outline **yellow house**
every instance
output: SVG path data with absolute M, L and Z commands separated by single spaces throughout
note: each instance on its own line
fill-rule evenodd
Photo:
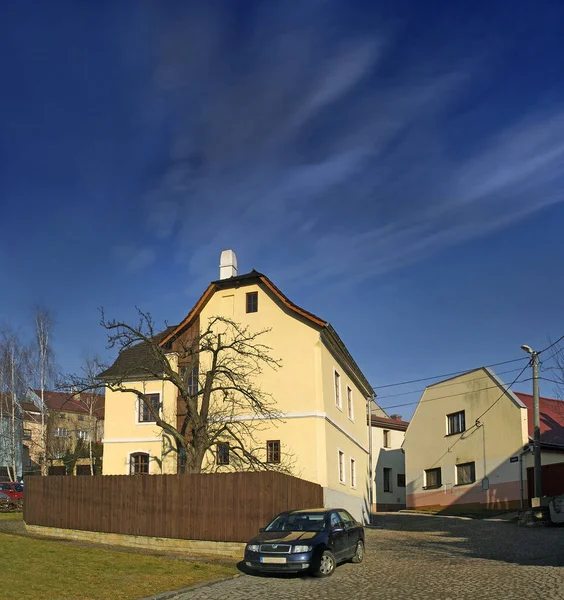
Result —
M 408 427 L 403 446 L 405 452 L 408 508 L 463 510 L 486 509 L 512 509 L 527 505 L 529 498 L 527 476 L 533 466 L 532 441 L 533 430 L 532 399 L 530 395 L 511 391 L 490 368 L 480 368 L 432 385 L 426 388 Z M 564 463 L 564 402 L 541 397 L 541 457 L 543 465 Z
M 368 514 L 369 491 L 369 445 L 367 417 L 367 404 L 374 396 L 373 389 L 335 331 L 329 323 L 294 304 L 264 275 L 254 270 L 242 275 L 237 275 L 236 260 L 233 251 L 223 251 L 219 279 L 211 283 L 183 321 L 158 335 L 162 347 L 187 332 L 200 330 L 216 316 L 227 318 L 252 331 L 268 330 L 260 339 L 281 362 L 281 369 L 262 371 L 259 383 L 262 390 L 272 395 L 281 418 L 274 420 L 265 419 L 256 435 L 267 462 L 287 456 L 290 460 L 292 475 L 323 485 L 327 505 L 338 505 L 348 509 L 359 519 Z M 134 393 L 106 390 L 103 474 L 154 473 L 177 473 L 178 459 L 160 428 L 148 419 Z M 177 390 L 172 382 L 131 376 L 128 386 L 154 398 L 165 415 L 174 420 L 177 415 Z M 122 352 L 111 367 L 101 375 L 108 380 L 125 365 L 134 370 L 135 361 L 143 360 L 143 344 Z M 206 465 L 214 470 L 230 470 L 229 457 L 218 448 L 206 455 Z M 169 358 L 175 369 L 182 368 L 172 351 Z M 387 416 L 374 405 L 372 414 Z M 236 419 L 254 418 L 239 414 Z

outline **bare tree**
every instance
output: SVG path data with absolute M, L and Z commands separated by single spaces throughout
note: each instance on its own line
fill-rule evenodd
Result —
M 88 451 L 91 476 L 95 475 L 95 464 L 93 448 L 98 433 L 99 413 L 103 397 L 103 386 L 98 376 L 105 367 L 97 356 L 92 357 L 86 357 L 82 368 L 83 374 L 83 380 L 87 385 L 85 390 L 79 393 L 79 401 L 88 411 Z
M 2 437 L 6 438 L 3 449 L 7 458 L 6 464 L 9 477 L 14 480 L 17 478 L 21 455 L 22 412 L 20 403 L 26 389 L 26 383 L 29 377 L 29 348 L 23 345 L 17 334 L 8 328 L 2 332 L 0 344 L 0 384 L 5 395 L 4 412 L 2 416 L 2 428 L 6 429 L 6 419 L 9 423 L 7 436 L 3 433 Z
M 236 469 L 257 470 L 271 469 L 289 471 L 292 458 L 287 455 L 278 463 L 268 462 L 263 444 L 257 441 L 257 433 L 281 418 L 271 394 L 261 389 L 260 376 L 264 369 L 279 369 L 281 363 L 270 355 L 271 349 L 261 341 L 268 329 L 255 332 L 227 318 L 215 316 L 199 329 L 192 329 L 163 346 L 163 335 L 157 335 L 151 315 L 138 309 L 139 320 L 137 325 L 106 319 L 102 311 L 101 325 L 108 331 L 109 348 L 118 348 L 120 353 L 113 367 L 101 374 L 104 385 L 111 390 L 134 394 L 150 414 L 169 441 L 169 451 L 177 453 L 182 470 L 187 473 L 197 473 L 215 468 L 204 457 L 220 443 L 227 444 L 230 465 Z M 165 414 L 160 407 L 155 406 L 144 392 L 131 385 L 131 381 L 142 381 L 151 379 L 172 383 L 177 393 L 177 409 L 171 414 Z M 82 377 L 71 377 L 67 385 L 88 389 L 90 383 Z M 139 356 L 139 360 L 125 360 L 135 350 Z
M 52 348 L 52 338 L 53 322 L 51 313 L 46 307 L 38 307 L 35 311 L 35 328 L 38 380 L 41 405 L 41 422 L 40 435 L 41 457 L 41 475 L 48 475 L 47 452 L 47 409 L 44 396 L 48 381 L 54 376 L 54 356 Z

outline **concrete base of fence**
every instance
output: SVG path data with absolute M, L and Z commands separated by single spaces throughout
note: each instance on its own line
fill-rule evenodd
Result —
M 181 552 L 196 555 L 212 555 L 239 558 L 244 556 L 245 543 L 204 541 L 129 535 L 58 528 L 24 524 L 29 534 L 62 539 L 66 539 L 110 545 L 115 545 L 157 551 Z

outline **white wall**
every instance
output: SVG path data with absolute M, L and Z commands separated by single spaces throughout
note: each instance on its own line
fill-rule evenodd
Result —
M 324 507 L 329 508 L 342 508 L 346 510 L 358 521 L 365 524 L 369 522 L 368 511 L 368 499 L 359 498 L 359 497 L 326 487 L 324 487 Z
M 405 456 L 401 448 L 406 432 L 390 429 L 390 448 L 384 448 L 384 431 L 388 428 L 372 426 L 372 432 L 374 483 L 373 499 L 376 506 L 372 510 L 384 510 L 398 510 L 406 507 L 406 487 L 398 487 L 397 474 L 405 474 Z M 391 468 L 391 492 L 384 492 L 384 468 Z M 388 505 L 386 508 L 381 505 Z

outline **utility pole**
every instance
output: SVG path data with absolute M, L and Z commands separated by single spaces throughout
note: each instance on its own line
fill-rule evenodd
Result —
M 528 345 L 522 345 L 521 348 L 531 355 L 531 363 L 533 375 L 533 404 L 534 426 L 533 448 L 534 456 L 534 494 L 535 498 L 542 498 L 542 469 L 540 439 L 540 419 L 539 396 L 538 371 L 538 361 L 539 353 L 532 350 Z

